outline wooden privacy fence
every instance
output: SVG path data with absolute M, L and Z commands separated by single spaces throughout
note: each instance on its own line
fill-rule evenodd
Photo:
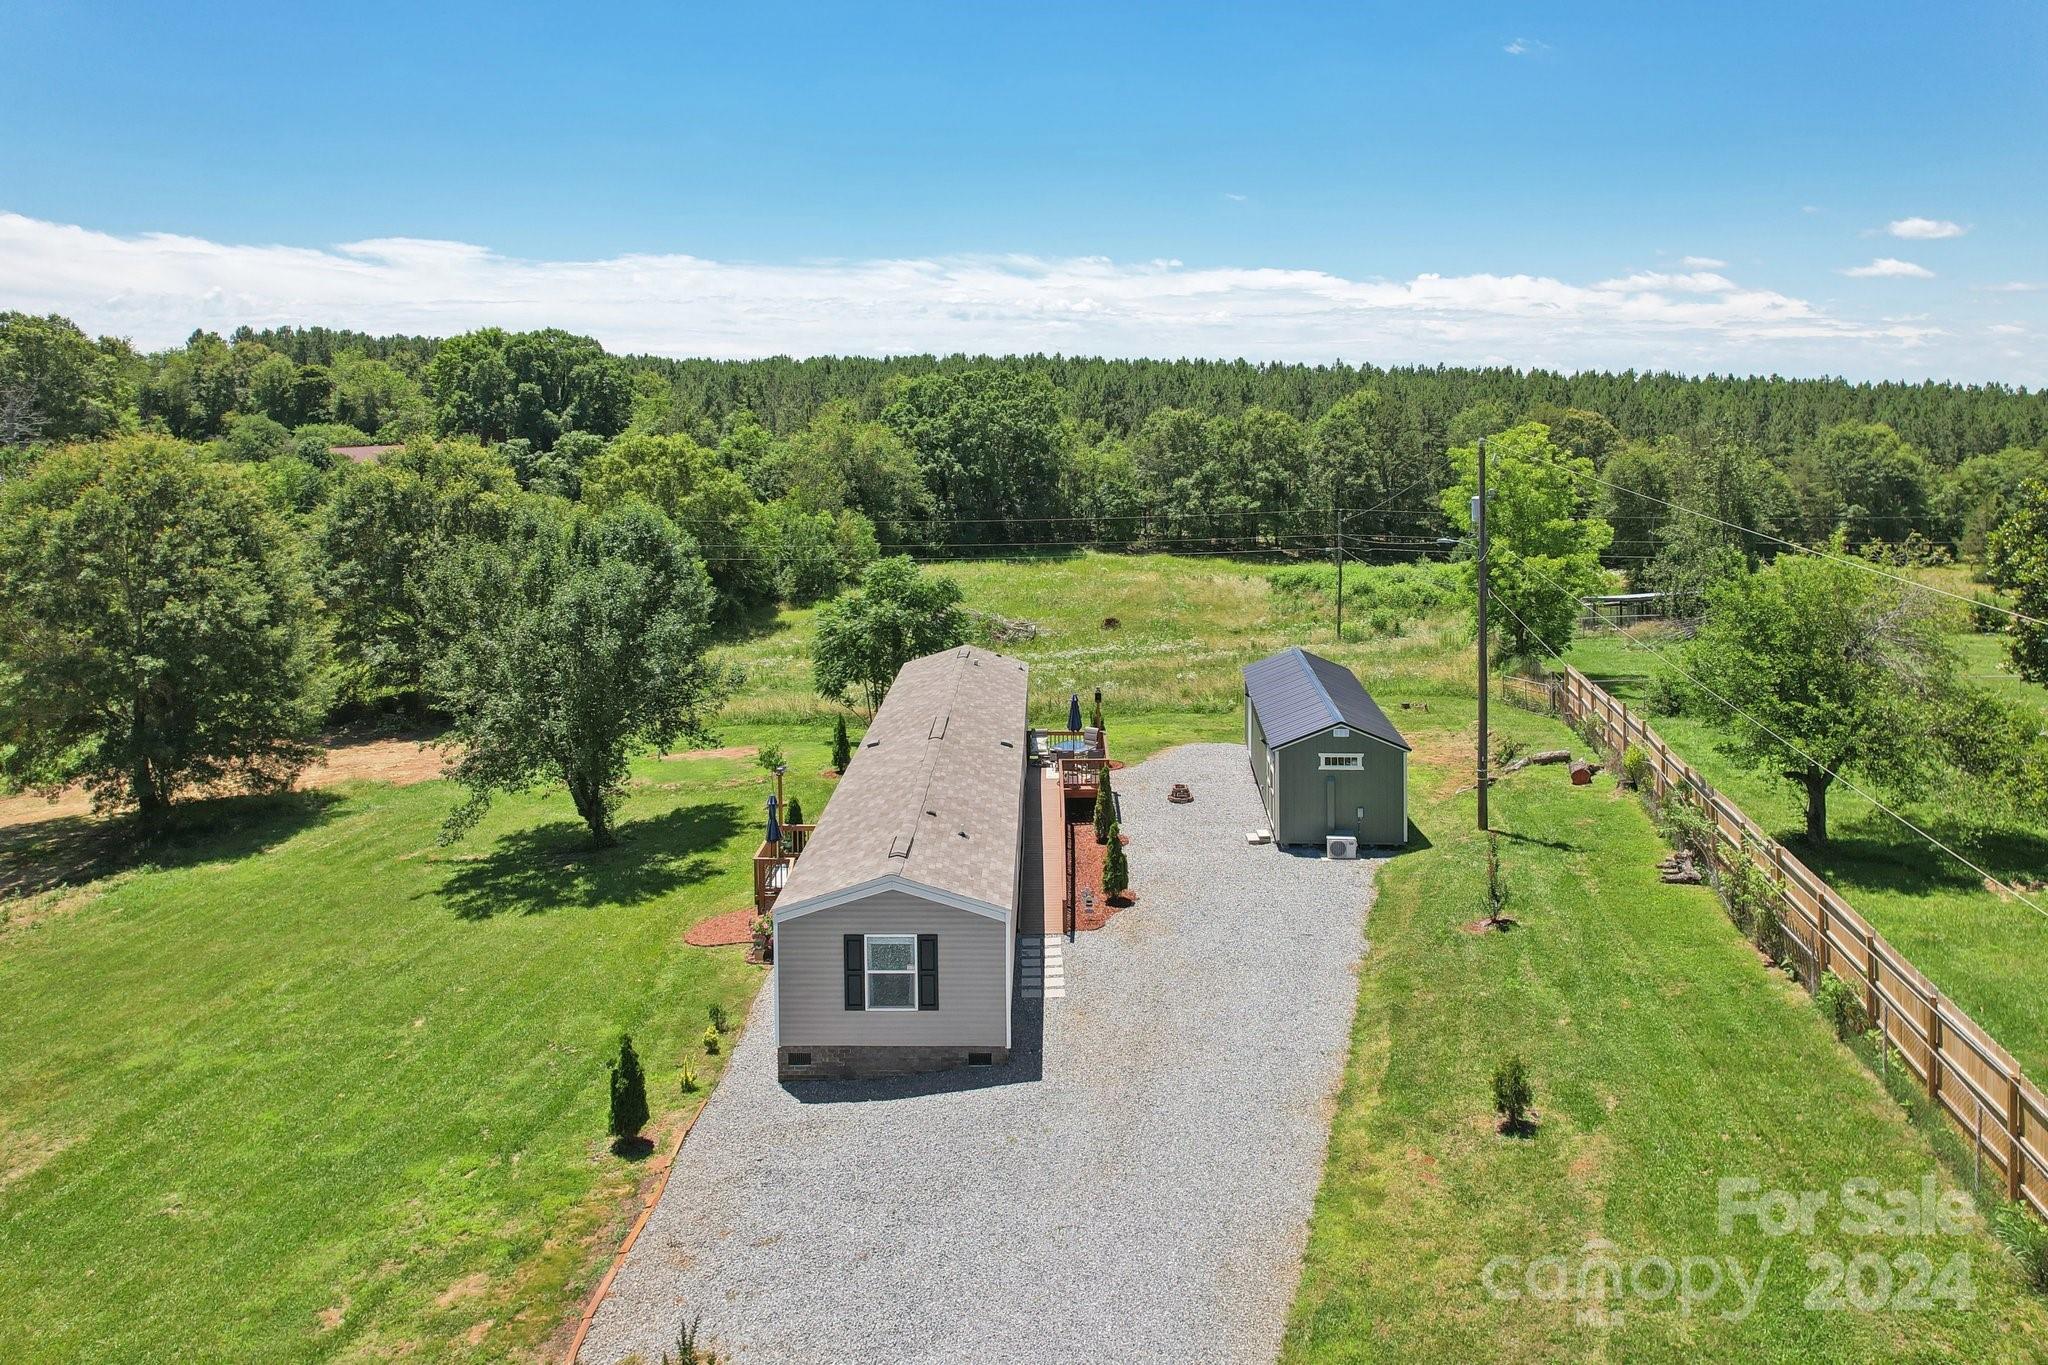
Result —
M 1589 718 L 1601 747 L 1618 756 L 1633 744 L 1649 759 L 1649 783 L 1660 806 L 1675 793 L 1693 803 L 1710 818 L 1714 833 L 1712 859 L 1719 872 L 1746 860 L 1764 874 L 1779 902 L 1782 937 L 1802 967 L 1801 980 L 1813 991 L 1830 971 L 1860 993 L 1865 1011 L 1888 1053 L 1894 1050 L 1933 1104 L 1962 1131 L 1977 1169 L 2002 1182 L 2006 1197 L 2048 1220 L 2048 1102 L 2007 1051 L 1868 924 L 1843 898 L 1677 756 L 1644 721 L 1569 665 L 1550 684 L 1557 713 L 1576 727 Z

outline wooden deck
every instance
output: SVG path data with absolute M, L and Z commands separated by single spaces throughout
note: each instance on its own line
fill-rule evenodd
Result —
M 1065 835 L 1066 827 L 1058 769 L 1032 767 L 1028 772 L 1022 843 L 1023 870 L 1018 910 L 1017 934 L 1021 939 L 1066 933 L 1071 880 Z
M 1099 773 L 1111 763 L 1107 751 L 1106 731 L 1090 728 L 1081 731 L 1051 730 L 1035 732 L 1034 751 L 1055 758 L 1058 777 L 1065 799 L 1096 799 L 1100 782 Z
M 772 844 L 764 840 L 757 850 L 753 860 L 754 897 L 757 914 L 766 915 L 770 913 L 776 899 L 787 880 L 789 872 L 810 835 L 816 828 L 815 823 L 783 826 L 784 841 L 779 844 Z

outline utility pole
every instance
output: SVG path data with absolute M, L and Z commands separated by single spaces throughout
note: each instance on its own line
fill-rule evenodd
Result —
M 1488 534 L 1490 519 L 1488 512 L 1486 439 L 1481 436 L 1477 449 L 1477 494 L 1472 503 L 1472 519 L 1477 534 L 1478 734 L 1477 761 L 1477 827 L 1483 832 L 1489 828 L 1488 804 L 1489 786 L 1488 699 L 1489 686 L 1488 583 Z
M 1342 643 L 1342 607 L 1344 556 L 1342 525 L 1343 512 L 1341 507 L 1333 507 L 1335 534 L 1334 538 L 1336 561 L 1336 599 L 1335 636 L 1338 643 Z

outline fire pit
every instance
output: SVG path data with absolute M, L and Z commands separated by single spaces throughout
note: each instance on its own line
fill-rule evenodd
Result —
M 1184 783 L 1174 783 L 1167 797 L 1170 803 L 1179 804 L 1190 804 L 1194 798 L 1188 785 Z

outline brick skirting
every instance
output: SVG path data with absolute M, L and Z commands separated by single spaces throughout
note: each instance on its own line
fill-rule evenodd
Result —
M 1010 1058 L 1006 1047 L 942 1046 L 898 1046 L 876 1045 L 846 1046 L 811 1045 L 778 1048 L 778 1080 L 810 1079 L 867 1079 L 942 1070 L 970 1065 L 971 1056 L 977 1065 L 984 1055 L 989 1064 L 1002 1064 Z M 791 1065 L 792 1054 L 809 1055 L 809 1065 Z

